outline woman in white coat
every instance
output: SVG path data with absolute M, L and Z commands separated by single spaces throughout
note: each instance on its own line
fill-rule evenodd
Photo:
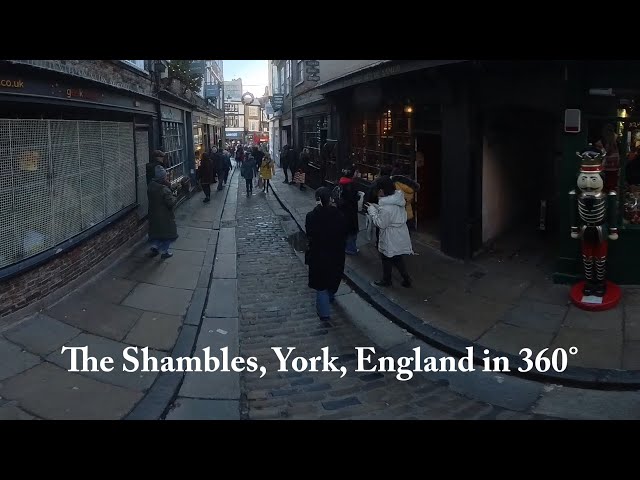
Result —
M 394 182 L 388 177 L 378 179 L 378 204 L 367 204 L 367 210 L 373 222 L 380 230 L 378 246 L 382 261 L 383 271 L 383 277 L 381 281 L 374 282 L 376 286 L 388 287 L 392 286 L 392 265 L 397 268 L 403 279 L 402 287 L 411 288 L 412 282 L 404 263 L 403 256 L 413 254 L 409 232 L 406 224 L 407 219 L 404 194 L 401 190 L 396 190 Z

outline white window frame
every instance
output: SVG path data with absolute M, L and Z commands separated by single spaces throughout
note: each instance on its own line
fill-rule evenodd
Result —
M 297 72 L 297 66 L 301 64 L 302 64 L 302 68 L 301 68 L 300 72 L 301 72 L 300 76 L 300 80 L 296 79 L 296 83 L 295 86 L 302 85 L 300 84 L 304 83 L 304 65 L 301 63 L 304 61 L 302 60 L 297 60 L 296 67 L 296 74 Z
M 287 60 L 286 59 L 285 64 L 285 95 L 288 95 L 290 92 L 291 70 L 291 60 Z
M 121 60 L 121 61 L 126 63 L 126 64 L 134 67 L 142 71 L 146 72 L 145 65 L 145 60 Z

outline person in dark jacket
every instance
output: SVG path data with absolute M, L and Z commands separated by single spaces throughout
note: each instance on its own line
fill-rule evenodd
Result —
M 152 181 L 155 175 L 155 168 L 158 166 L 165 168 L 165 153 L 160 150 L 155 150 L 151 156 L 150 162 L 146 164 L 146 174 L 147 186 Z
M 233 168 L 231 162 L 231 158 L 230 154 L 227 150 L 223 150 L 222 153 L 224 166 L 223 167 L 223 184 L 226 185 L 227 183 L 229 174 Z
M 241 165 L 244 159 L 244 151 L 241 145 L 237 145 L 236 147 L 235 154 L 235 160 L 238 166 L 242 166 Z
M 359 252 L 356 245 L 357 236 L 359 231 L 358 206 L 359 198 L 357 188 L 353 181 L 354 169 L 351 168 L 345 171 L 343 176 L 340 179 L 334 193 L 334 200 L 338 208 L 344 216 L 346 221 L 348 235 L 345 248 L 345 253 L 349 255 L 357 255 Z
M 305 262 L 309 267 L 308 286 L 316 291 L 316 304 L 317 312 L 321 320 L 330 320 L 330 305 L 333 301 L 340 284 L 343 275 L 345 262 L 345 244 L 347 233 L 347 227 L 344 217 L 332 203 L 331 190 L 325 187 L 321 187 L 315 192 L 317 207 L 306 215 L 305 227 L 308 243 L 308 249 L 305 255 Z
M 253 155 L 256 162 L 256 176 L 258 175 L 262 160 L 264 156 L 264 152 L 262 152 L 257 146 L 253 146 L 252 151 Z
M 213 165 L 210 154 L 208 152 L 204 152 L 201 159 L 200 165 L 197 171 L 197 178 L 200 184 L 205 195 L 203 202 L 207 203 L 210 201 L 211 189 L 211 184 L 213 183 L 214 171 Z
M 281 150 L 280 155 L 280 166 L 282 169 L 284 173 L 285 179 L 283 183 L 287 184 L 289 183 L 288 174 L 288 157 L 289 147 L 288 145 L 284 145 Z
M 291 173 L 291 180 L 290 184 L 295 184 L 294 179 L 295 174 L 297 169 L 299 156 L 298 153 L 294 147 L 289 147 L 287 154 L 287 163 L 289 170 Z
M 148 236 L 151 243 L 151 251 L 148 256 L 155 257 L 161 252 L 161 259 L 169 258 L 173 255 L 169 250 L 171 243 L 178 238 L 177 227 L 174 213 L 175 201 L 175 197 L 172 192 L 167 177 L 167 171 L 162 167 L 156 166 L 154 177 L 148 186 L 148 213 L 149 227 Z
M 243 162 L 241 168 L 241 174 L 244 179 L 245 177 L 246 187 L 246 192 L 247 196 L 251 196 L 253 189 L 253 180 L 255 172 L 255 160 L 253 156 L 249 155 Z
M 217 147 L 213 147 L 211 151 L 211 157 L 213 165 L 214 170 L 217 177 L 218 183 L 217 191 L 223 190 L 224 184 L 224 178 L 225 162 L 224 157 Z

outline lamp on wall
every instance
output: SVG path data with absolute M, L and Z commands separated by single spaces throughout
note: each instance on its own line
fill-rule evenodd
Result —
M 406 100 L 403 109 L 405 114 L 409 114 L 413 113 L 413 106 L 412 106 L 410 101 L 408 100 Z

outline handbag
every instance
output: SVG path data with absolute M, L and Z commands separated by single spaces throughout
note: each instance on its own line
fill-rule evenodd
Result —
M 305 173 L 301 171 L 299 171 L 295 173 L 293 181 L 295 182 L 293 183 L 304 184 L 305 182 Z

